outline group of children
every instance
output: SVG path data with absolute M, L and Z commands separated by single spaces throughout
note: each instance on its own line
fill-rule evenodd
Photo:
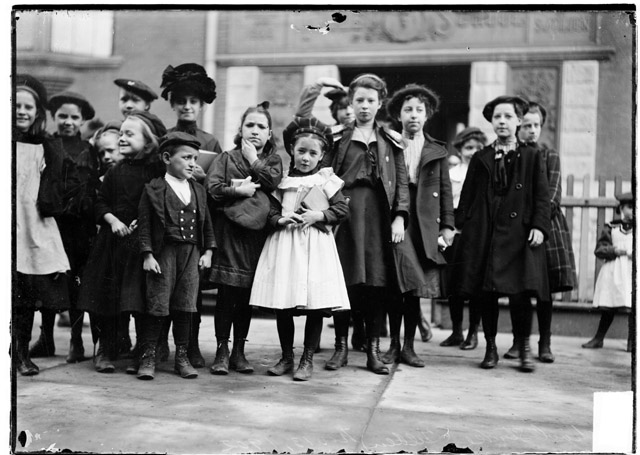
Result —
M 246 108 L 232 149 L 223 153 L 216 138 L 197 127 L 197 116 L 216 98 L 216 85 L 200 65 L 189 63 L 164 69 L 161 95 L 176 113 L 177 125 L 169 130 L 149 109 L 157 95 L 144 82 L 117 79 L 122 120 L 105 124 L 89 142 L 79 139 L 80 126 L 95 115 L 90 103 L 79 94 L 65 92 L 48 99 L 43 85 L 30 75 L 17 75 L 14 140 L 16 145 L 16 298 L 13 303 L 14 365 L 23 376 L 39 373 L 31 357 L 54 355 L 53 322 L 56 312 L 69 308 L 72 326 L 68 363 L 85 359 L 81 335 L 84 311 L 90 312 L 93 340 L 99 347 L 93 359 L 97 372 L 114 372 L 117 357 L 130 358 L 126 371 L 142 379 L 154 379 L 156 364 L 169 356 L 168 333 L 173 324 L 176 374 L 193 379 L 205 363 L 198 345 L 202 289 L 216 286 L 215 331 L 217 346 L 211 374 L 250 373 L 255 370 L 244 354 L 253 306 L 274 310 L 282 357 L 267 373 L 281 376 L 294 370 L 294 316 L 306 315 L 304 347 L 293 379 L 310 380 L 324 317 L 334 317 L 336 350 L 324 368 L 335 371 L 348 363 L 348 331 L 353 312 L 354 330 L 359 326 L 370 372 L 389 374 L 387 365 L 399 361 L 418 368 L 426 364 L 414 351 L 415 332 L 421 321 L 420 299 L 449 296 L 454 333 L 441 345 L 475 349 L 480 318 L 487 343 L 482 368 L 494 368 L 499 360 L 495 343 L 499 296 L 509 296 L 514 336 L 513 356 L 520 359 L 522 371 L 533 371 L 529 343 L 533 297 L 537 297 L 540 334 L 539 359 L 553 362 L 550 350 L 551 293 L 572 288 L 575 282 L 573 258 L 560 205 L 558 154 L 535 144 L 546 115 L 542 107 L 513 96 L 498 97 L 487 104 L 483 112 L 498 137 L 490 146 L 478 128 L 464 129 L 454 141 L 462 162 L 450 170 L 445 145 L 425 134 L 425 125 L 439 108 L 439 96 L 423 85 L 409 84 L 388 97 L 386 82 L 373 73 L 361 74 L 346 87 L 331 79 L 304 95 L 295 117 L 282 133 L 290 164 L 287 172 L 276 150 L 268 102 Z M 309 114 L 322 86 L 331 85 L 332 114 L 338 125 L 330 128 Z M 36 303 L 42 313 L 42 336 L 28 350 Z M 380 338 L 386 312 L 390 321 L 390 350 L 380 356 Z M 462 306 L 470 300 L 470 328 L 466 341 L 462 336 Z M 206 173 L 197 163 L 200 149 L 217 154 Z M 52 137 L 44 133 L 47 106 L 59 130 Z M 375 119 L 384 102 L 394 128 L 382 125 Z M 136 340 L 134 349 L 128 335 L 130 314 L 134 317 Z M 630 215 L 622 209 L 628 232 Z M 568 255 L 554 262 L 560 250 Z M 616 244 L 615 258 L 624 257 Z M 405 338 L 400 343 L 402 320 Z

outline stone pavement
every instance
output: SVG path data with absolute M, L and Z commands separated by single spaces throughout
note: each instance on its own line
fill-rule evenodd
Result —
M 625 352 L 626 341 L 606 340 L 603 350 L 582 350 L 583 339 L 556 336 L 551 342 L 557 361 L 551 365 L 538 363 L 535 373 L 519 373 L 516 362 L 501 359 L 497 369 L 483 370 L 478 367 L 484 352 L 484 339 L 474 352 L 438 346 L 450 331 L 434 329 L 434 338 L 428 343 L 416 341 L 416 351 L 428 363 L 424 369 L 399 364 L 385 377 L 366 371 L 366 354 L 350 351 L 349 364 L 337 372 L 322 369 L 332 352 L 333 330 L 325 325 L 320 351 L 314 358 L 315 372 L 310 382 L 294 382 L 291 377 L 270 377 L 265 370 L 278 360 L 280 352 L 274 318 L 253 318 L 246 354 L 257 370 L 248 376 L 232 372 L 227 376 L 212 376 L 206 367 L 195 380 L 183 380 L 173 373 L 173 359 L 160 365 L 154 381 L 141 381 L 124 373 L 126 360 L 116 362 L 117 372 L 108 375 L 95 372 L 91 361 L 70 365 L 65 363 L 70 329 L 56 327 L 56 357 L 36 360 L 42 372 L 35 377 L 17 377 L 17 431 L 29 436 L 28 446 L 15 445 L 17 451 L 35 451 L 47 448 L 94 452 L 227 453 L 284 452 L 294 453 L 347 452 L 389 453 L 422 451 L 441 452 L 449 442 L 482 453 L 526 452 L 588 452 L 592 450 L 593 392 L 632 390 L 631 354 Z M 204 316 L 201 332 L 202 348 L 209 367 L 215 355 L 213 316 Z M 301 352 L 304 318 L 296 318 L 296 360 Z M 511 335 L 498 335 L 499 353 L 503 354 L 510 345 Z M 85 327 L 84 338 L 86 350 L 91 351 L 90 330 Z M 38 335 L 39 316 L 35 317 L 33 341 Z M 390 339 L 383 337 L 381 349 L 386 350 Z

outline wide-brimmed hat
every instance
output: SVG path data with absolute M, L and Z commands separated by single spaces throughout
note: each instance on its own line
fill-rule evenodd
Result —
M 483 116 L 487 121 L 491 122 L 491 120 L 495 107 L 500 104 L 513 104 L 517 115 L 521 117 L 526 113 L 528 106 L 528 102 L 520 96 L 502 95 L 504 96 L 499 96 L 486 104 L 482 112 Z
M 166 67 L 162 75 L 161 89 L 163 88 L 161 95 L 167 101 L 170 92 L 182 91 L 187 90 L 197 95 L 204 103 L 209 104 L 213 102 L 216 97 L 216 85 L 213 79 L 209 78 L 205 70 L 202 66 L 195 63 L 187 63 L 174 67 L 170 65 Z
M 487 139 L 485 134 L 479 128 L 475 127 L 468 127 L 463 130 L 457 134 L 453 142 L 453 146 L 457 149 L 461 148 L 465 142 L 474 139 L 478 141 L 483 144 L 487 144 Z
M 619 202 L 620 204 L 627 203 L 633 203 L 635 198 L 634 197 L 633 193 L 629 192 L 625 192 L 623 193 L 619 193 L 615 195 L 615 197 Z
M 283 139 L 285 148 L 289 155 L 292 155 L 295 142 L 298 137 L 303 134 L 313 134 L 319 138 L 324 144 L 324 149 L 327 150 L 333 145 L 333 137 L 331 128 L 314 117 L 295 117 L 293 121 L 283 130 Z
M 172 146 L 183 145 L 199 150 L 201 145 L 199 140 L 194 136 L 185 132 L 179 131 L 173 131 L 166 134 L 159 140 L 160 144 L 159 151 L 160 155 L 168 147 Z
M 84 120 L 91 120 L 95 115 L 95 110 L 89 102 L 83 95 L 69 91 L 65 91 L 52 96 L 49 100 L 48 108 L 52 115 L 64 104 L 74 104 L 79 107 Z
M 28 74 L 17 74 L 14 79 L 16 90 L 25 89 L 31 93 L 36 97 L 38 102 L 45 108 L 46 108 L 48 104 L 47 93 L 45 86 L 36 78 Z
M 148 85 L 139 80 L 127 79 L 115 79 L 114 84 L 124 89 L 137 95 L 141 98 L 148 103 L 150 103 L 159 97 Z
M 153 134 L 158 138 L 164 136 L 166 133 L 166 128 L 160 118 L 153 114 L 147 111 L 133 110 L 128 116 L 128 118 L 135 117 L 140 118 L 150 129 Z
M 390 118 L 396 121 L 400 115 L 400 114 L 404 101 L 409 97 L 417 97 L 425 100 L 425 107 L 427 111 L 427 115 L 430 117 L 438 110 L 439 104 L 439 99 L 438 95 L 430 89 L 422 85 L 416 84 L 409 84 L 395 92 L 387 103 L 387 112 Z

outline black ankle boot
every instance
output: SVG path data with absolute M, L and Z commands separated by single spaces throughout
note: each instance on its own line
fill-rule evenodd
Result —
M 187 349 L 187 344 L 182 344 L 180 345 L 176 345 L 176 348 L 174 364 L 174 371 L 178 374 L 183 378 L 188 379 L 192 379 L 197 377 L 198 373 L 196 369 L 192 366 L 188 358 Z
M 460 349 L 465 350 L 471 350 L 475 349 L 478 345 L 478 325 L 474 325 L 469 327 L 468 333 L 466 338 L 460 346 Z
M 84 355 L 85 353 L 83 345 L 83 342 L 81 337 L 77 338 L 73 338 L 70 340 L 70 344 L 68 356 L 66 358 L 66 363 L 76 363 L 81 362 L 88 359 Z
M 440 346 L 447 347 L 455 346 L 459 346 L 463 343 L 464 339 L 461 326 L 454 326 L 452 333 L 450 336 L 440 343 Z
M 95 370 L 101 373 L 113 373 L 115 370 L 115 366 L 111 363 L 109 358 L 105 352 L 103 340 L 99 340 L 98 348 L 97 352 L 94 357 L 93 361 Z
M 156 362 L 156 345 L 148 342 L 145 346 L 140 359 L 139 367 L 137 371 L 137 378 L 143 380 L 150 380 L 154 379 L 155 370 Z
M 330 360 L 325 363 L 325 369 L 330 370 L 336 370 L 348 364 L 348 350 L 347 337 L 336 337 L 335 342 L 335 350 Z
M 367 341 L 367 369 L 377 374 L 389 374 L 389 370 L 382 362 L 379 355 L 379 344 L 380 338 L 369 338 Z
M 509 349 L 503 356 L 504 358 L 509 359 L 518 359 L 520 356 L 520 348 L 519 340 L 514 337 L 512 345 Z
M 414 337 L 404 337 L 404 343 L 402 349 L 400 353 L 400 360 L 404 363 L 414 367 L 424 367 L 425 363 L 422 359 L 418 357 L 414 350 Z
M 17 341 L 16 352 L 16 357 L 14 360 L 17 372 L 23 376 L 31 376 L 39 374 L 39 369 L 37 365 L 31 361 L 29 353 L 28 341 Z
M 41 333 L 39 337 L 29 350 L 29 357 L 37 358 L 40 357 L 51 357 L 55 356 L 55 345 L 54 340 L 52 335 L 46 334 L 44 329 L 45 328 L 41 327 Z
M 486 369 L 490 369 L 496 367 L 499 360 L 497 349 L 495 342 L 495 336 L 490 338 L 486 338 L 486 349 L 485 356 L 483 360 L 480 365 L 481 368 Z
M 400 346 L 399 336 L 392 336 L 391 338 L 389 350 L 383 355 L 381 359 L 383 363 L 388 364 L 396 363 L 400 362 L 400 351 L 401 347 Z
M 293 376 L 294 380 L 301 381 L 306 381 L 310 379 L 312 375 L 313 369 L 313 360 L 314 348 L 305 347 L 298 367 L 296 371 Z
M 205 365 L 205 360 L 203 357 L 199 348 L 199 334 L 200 322 L 195 318 L 192 320 L 190 336 L 187 353 L 190 364 L 195 368 L 203 368 Z
M 520 357 L 520 370 L 524 372 L 533 372 L 535 369 L 535 365 L 532 358 L 531 353 L 529 337 L 526 337 L 519 340 L 520 352 L 519 359 Z
M 229 372 L 229 357 L 230 355 L 228 345 L 228 340 L 219 340 L 218 343 L 216 354 L 213 365 L 210 368 L 211 374 L 220 375 L 227 375 Z
M 234 339 L 233 344 L 232 351 L 229 360 L 229 367 L 240 373 L 252 373 L 254 369 L 245 357 L 244 350 L 246 339 Z
M 282 348 L 282 356 L 278 363 L 272 367 L 267 370 L 268 374 L 276 376 L 280 376 L 285 374 L 293 370 L 294 364 L 294 360 L 293 347 Z
M 551 351 L 550 346 L 550 339 L 551 333 L 540 334 L 539 347 L 539 354 L 538 356 L 539 360 L 545 363 L 554 363 L 555 358 Z

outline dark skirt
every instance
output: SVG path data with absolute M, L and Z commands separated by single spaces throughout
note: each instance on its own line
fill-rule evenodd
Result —
M 218 210 L 214 220 L 214 231 L 217 242 L 217 248 L 213 253 L 211 270 L 207 278 L 207 282 L 223 285 L 245 288 L 251 288 L 253 281 L 258 261 L 268 233 L 267 228 L 259 231 L 244 228 L 230 221 L 222 212 Z
M 396 276 L 391 245 L 391 234 L 389 214 L 389 210 L 386 206 L 386 198 L 383 187 L 379 185 L 374 188 L 367 186 L 357 186 L 343 190 L 343 194 L 349 199 L 349 218 L 340 225 L 335 236 L 336 244 L 347 286 L 361 285 L 381 287 L 396 286 Z
M 392 243 L 393 254 L 399 289 L 402 294 L 409 292 L 413 295 L 424 298 L 434 298 L 441 297 L 440 274 L 441 268 L 427 258 L 424 249 L 416 207 L 417 190 L 415 185 L 409 185 L 411 206 L 408 226 L 406 227 L 404 240 L 399 243 Z
M 63 311 L 69 309 L 69 300 L 67 275 L 63 273 L 57 273 L 45 275 L 33 275 L 17 272 L 15 295 L 13 303 L 16 307 L 36 310 L 41 308 L 59 311 Z
M 552 293 L 570 291 L 577 285 L 576 268 L 571 236 L 564 214 L 559 210 L 556 215 L 551 218 L 551 228 L 549 238 L 546 244 L 546 251 L 548 272 L 550 289 Z
M 126 312 L 145 312 L 145 279 L 142 267 L 142 258 L 139 252 L 138 237 L 138 231 L 134 231 L 131 235 L 121 238 L 114 235 L 108 226 L 102 226 L 85 267 L 78 302 L 78 308 L 101 316 L 111 316 Z

